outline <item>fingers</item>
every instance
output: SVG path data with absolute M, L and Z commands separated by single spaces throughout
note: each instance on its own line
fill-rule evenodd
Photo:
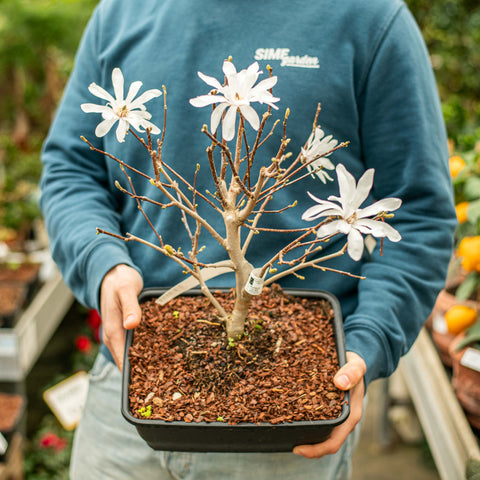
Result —
M 294 448 L 293 453 L 310 459 L 319 458 L 326 455 L 337 453 L 349 435 L 360 421 L 363 413 L 364 385 L 363 377 L 366 371 L 366 365 L 362 358 L 358 355 L 352 352 L 347 352 L 347 362 L 337 373 L 334 379 L 336 386 L 343 390 L 350 390 L 350 414 L 346 421 L 334 429 L 330 437 L 324 442 L 312 445 L 303 445 Z
M 135 328 L 139 323 L 141 319 L 141 310 L 137 299 L 138 295 L 143 287 L 143 282 L 139 273 L 134 269 L 125 265 L 118 265 L 110 270 L 104 278 L 101 288 L 101 311 L 103 331 L 103 341 L 112 354 L 114 360 L 120 370 L 122 369 L 124 345 L 125 339 L 125 329 Z
M 345 391 L 350 389 L 362 380 L 366 372 L 366 365 L 364 360 L 357 354 L 353 352 L 347 352 L 347 363 L 339 369 L 334 378 L 334 382 L 337 387 L 338 388 Z
M 118 299 L 120 303 L 120 308 L 122 313 L 123 325 L 124 329 L 133 329 L 140 323 L 141 317 L 141 310 L 138 301 L 138 291 L 130 284 L 119 286 L 118 291 Z

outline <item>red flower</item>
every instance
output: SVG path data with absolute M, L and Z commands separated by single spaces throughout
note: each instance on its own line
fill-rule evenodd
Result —
M 46 449 L 52 449 L 59 452 L 65 449 L 69 442 L 64 438 L 59 436 L 52 432 L 47 432 L 40 437 L 39 442 L 39 447 Z
M 96 329 L 100 327 L 101 323 L 101 318 L 97 310 L 91 309 L 88 314 L 87 321 L 88 325 L 93 329 Z
M 92 349 L 92 343 L 90 339 L 85 335 L 79 335 L 75 340 L 75 345 L 76 347 L 80 352 L 85 354 L 90 352 Z
M 101 318 L 97 310 L 91 309 L 88 313 L 87 319 L 87 323 L 92 330 L 94 335 L 95 340 L 98 344 L 100 342 L 100 338 L 99 331 L 101 324 L 102 323 Z

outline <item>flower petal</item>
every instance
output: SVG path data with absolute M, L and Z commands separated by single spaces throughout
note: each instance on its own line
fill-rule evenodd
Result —
M 336 234 L 341 232 L 340 228 L 339 230 L 341 220 L 334 220 L 332 221 L 324 224 L 320 226 L 317 230 L 316 235 L 317 233 L 317 238 L 322 238 L 329 237 Z
M 101 87 L 94 83 L 91 83 L 88 88 L 88 89 L 92 94 L 109 102 L 113 102 L 115 101 L 114 97 Z
M 309 208 L 304 212 L 302 216 L 302 220 L 311 221 L 319 218 L 323 216 L 335 215 L 339 215 L 341 212 L 339 206 L 331 203 L 332 202 L 324 202 L 321 204 L 315 205 Z
M 375 170 L 372 168 L 367 170 L 366 170 L 357 183 L 357 187 L 354 195 L 351 201 L 351 205 L 354 210 L 357 210 L 367 198 L 370 193 L 371 189 L 373 185 L 374 174 Z
M 325 184 L 327 183 L 327 180 L 332 181 L 333 181 L 333 178 L 327 173 L 325 169 L 324 170 L 323 168 L 316 171 L 315 174 L 320 180 L 321 181 Z
M 129 122 L 124 119 L 120 119 L 119 122 L 116 132 L 117 141 L 122 144 L 125 140 L 125 137 L 129 128 Z
M 390 241 L 395 242 L 400 241 L 402 237 L 398 231 L 386 222 L 376 220 L 368 219 L 363 219 L 355 221 L 354 228 L 365 234 L 369 234 L 375 237 L 387 237 Z
M 222 138 L 228 141 L 232 140 L 235 135 L 235 126 L 236 122 L 237 106 L 230 106 L 223 120 L 222 125 Z
M 273 76 L 260 81 L 252 90 L 252 94 L 256 94 L 260 92 L 266 92 L 271 93 L 267 91 L 274 87 L 278 81 L 278 77 L 277 76 Z
M 224 73 L 227 77 L 236 75 L 237 73 L 235 66 L 234 66 L 233 62 L 226 60 L 225 60 L 223 64 L 222 69 Z
M 394 197 L 390 197 L 378 201 L 364 208 L 357 211 L 357 218 L 361 218 L 370 217 L 374 216 L 381 212 L 388 212 L 397 210 L 402 204 L 402 200 Z
M 244 105 L 239 107 L 240 111 L 245 118 L 254 130 L 258 130 L 260 123 L 260 121 L 257 112 L 251 106 L 247 105 Z
M 136 95 L 143 84 L 141 81 L 135 81 L 130 85 L 128 93 L 126 98 L 125 101 L 127 104 L 131 103 Z
M 350 216 L 351 204 L 351 200 L 355 194 L 356 190 L 356 184 L 355 179 L 352 174 L 347 171 L 343 164 L 337 164 L 336 170 L 339 187 L 340 198 L 339 199 L 341 203 L 346 216 Z
M 135 130 L 142 132 L 150 128 L 151 130 L 151 134 L 155 135 L 159 134 L 161 130 L 155 125 L 148 120 L 152 116 L 147 112 L 139 111 L 137 112 L 131 112 L 126 119 Z
M 198 75 L 204 82 L 218 90 L 219 90 L 223 87 L 222 86 L 218 80 L 213 77 L 209 76 L 206 75 L 200 72 L 198 72 Z
M 123 100 L 124 90 L 124 78 L 120 68 L 114 68 L 112 72 L 112 81 L 114 89 L 115 95 L 117 101 L 121 101 Z
M 189 100 L 189 102 L 192 106 L 200 108 L 203 107 L 213 104 L 219 103 L 226 102 L 226 99 L 224 97 L 215 95 L 202 95 L 197 97 L 196 97 Z
M 228 103 L 220 103 L 222 104 L 216 106 L 213 111 L 211 116 L 210 123 L 210 128 L 212 133 L 215 133 L 217 129 L 223 114 L 226 108 L 229 106 Z
M 363 254 L 364 246 L 364 241 L 362 235 L 356 230 L 353 227 L 348 235 L 348 242 L 347 251 L 349 255 L 352 259 L 356 261 L 360 260 Z
M 114 117 L 113 118 L 109 118 L 104 120 L 98 124 L 95 131 L 95 135 L 100 138 L 105 136 L 110 130 L 114 124 L 118 121 L 118 118 Z
M 136 108 L 140 108 L 144 105 L 143 104 L 154 98 L 158 97 L 162 95 L 161 91 L 157 89 L 151 89 L 146 91 L 135 100 L 128 105 L 129 110 L 131 110 Z
M 80 106 L 83 112 L 88 113 L 101 113 L 112 112 L 111 108 L 105 105 L 100 105 L 89 103 L 85 103 Z

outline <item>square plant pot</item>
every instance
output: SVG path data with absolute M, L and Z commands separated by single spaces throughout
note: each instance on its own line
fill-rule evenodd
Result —
M 122 401 L 122 413 L 126 420 L 134 425 L 142 438 L 155 450 L 211 452 L 277 452 L 290 451 L 297 445 L 319 443 L 326 440 L 334 428 L 346 420 L 350 412 L 348 392 L 345 392 L 337 418 L 322 420 L 288 421 L 281 423 L 258 422 L 254 423 L 240 422 L 234 425 L 223 421 L 168 421 L 151 418 L 138 418 L 132 414 L 130 402 L 130 389 L 131 367 L 129 353 L 134 337 L 134 329 L 126 333 L 126 340 L 123 370 Z M 332 323 L 334 342 L 339 366 L 346 364 L 346 353 L 341 312 L 338 300 L 332 295 L 324 291 L 284 289 L 285 294 L 296 297 L 326 300 L 333 311 Z M 160 296 L 167 289 L 146 289 L 139 297 L 140 302 Z M 200 290 L 191 290 L 187 295 L 201 295 Z M 228 289 L 219 289 L 225 293 Z M 174 299 L 171 306 L 175 308 Z

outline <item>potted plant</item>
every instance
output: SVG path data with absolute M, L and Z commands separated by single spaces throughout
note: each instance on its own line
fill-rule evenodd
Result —
M 21 428 L 20 424 L 24 418 L 24 414 L 26 405 L 26 400 L 24 396 L 14 393 L 0 392 L 0 463 L 4 461 L 7 455 L 8 447 L 14 436 Z
M 475 324 L 455 338 L 450 347 L 450 353 L 452 360 L 453 375 L 452 378 L 452 385 L 459 401 L 463 408 L 471 425 L 477 429 L 480 429 L 480 323 L 478 320 Z
M 477 314 L 480 309 L 480 172 L 480 154 L 473 150 L 461 155 L 455 154 L 450 157 L 450 171 L 455 194 L 456 211 L 459 224 L 456 231 L 456 248 L 450 264 L 445 288 L 440 293 L 432 313 L 432 336 L 444 365 L 452 367 L 451 351 L 450 347 L 456 336 L 464 331 L 476 321 Z
M 198 163 L 189 176 L 162 156 L 166 121 L 166 101 L 163 133 L 154 145 L 151 135 L 159 135 L 161 130 L 151 122 L 144 103 L 163 94 L 161 90 L 151 89 L 134 99 L 142 83 L 134 82 L 123 99 L 123 74 L 117 67 L 111 74 L 116 97 L 94 83 L 89 88 L 91 93 L 107 101 L 106 105 L 82 104 L 83 111 L 102 114 L 103 120 L 96 129 L 97 136 L 105 136 L 117 121 L 116 138 L 122 143 L 128 131 L 142 144 L 151 160 L 151 172 L 140 171 L 117 157 L 96 147 L 84 138 L 91 148 L 117 162 L 125 176 L 125 184 L 116 183 L 117 188 L 133 199 L 156 237 L 156 245 L 130 233 L 124 235 L 99 229 L 98 233 L 107 234 L 127 242 L 136 241 L 147 245 L 179 264 L 188 278 L 144 307 L 146 334 L 139 328 L 127 338 L 124 371 L 123 413 L 152 447 L 157 449 L 211 451 L 289 451 L 295 444 L 319 442 L 326 438 L 335 425 L 345 420 L 348 414 L 348 396 L 344 399 L 332 383 L 333 372 L 346 361 L 338 302 L 326 293 L 282 292 L 274 283 L 288 275 L 301 276 L 301 270 L 310 267 L 360 278 L 323 264 L 346 253 L 358 261 L 365 250 L 362 233 L 399 242 L 400 234 L 385 222 L 402 203 L 399 199 L 387 198 L 361 209 L 372 187 L 374 171 L 368 169 L 357 182 L 341 163 L 335 167 L 328 157 L 336 150 L 348 146 L 324 134 L 317 121 L 320 110 L 318 106 L 310 136 L 296 158 L 288 154 L 287 122 L 290 110 L 267 131 L 267 124 L 278 101 L 271 91 L 278 80 L 269 69 L 269 77 L 256 84 L 260 73 L 257 62 L 238 72 L 230 59 L 223 63 L 225 84 L 200 72 L 198 76 L 214 90 L 189 101 L 195 107 L 213 106 L 209 127 L 202 128 L 210 143 L 206 153 L 206 164 L 212 179 L 212 190 L 204 191 L 197 187 Z M 296 229 L 277 228 L 274 221 L 267 228 L 259 221 L 268 215 L 278 215 L 296 207 L 296 203 L 278 206 L 283 190 L 311 175 L 325 183 L 332 181 L 330 174 L 335 169 L 341 195 L 323 200 L 308 192 L 313 205 L 298 216 L 303 220 Z M 161 211 L 172 208 L 179 209 L 185 230 L 192 243 L 188 253 L 170 244 L 155 229 L 151 206 Z M 285 360 L 281 355 L 303 344 L 317 346 L 314 362 L 303 373 L 303 380 L 291 386 L 286 397 L 276 397 L 287 389 L 280 378 L 294 370 L 303 354 L 297 350 L 292 359 Z M 233 411 L 248 411 L 262 401 L 253 394 L 260 392 L 263 399 L 282 398 L 296 407 L 311 400 L 300 423 L 296 415 L 270 405 L 249 423 L 235 417 Z M 248 248 L 254 237 L 268 232 L 286 240 L 282 248 L 271 253 L 262 265 L 252 265 L 248 259 Z M 225 251 L 225 259 L 214 263 L 202 261 L 201 231 L 207 231 Z M 277 154 L 256 168 L 261 149 L 279 124 L 283 130 Z M 215 292 L 206 281 L 228 271 L 234 272 L 235 285 L 232 291 Z M 155 199 L 137 193 L 130 173 L 141 176 L 159 192 Z M 322 255 L 322 245 L 339 232 L 347 235 L 347 241 L 334 254 Z M 317 397 L 316 383 L 311 390 L 300 387 L 307 384 L 304 375 L 310 375 L 309 381 L 323 377 L 327 384 L 323 397 Z M 185 381 L 177 369 L 181 363 L 195 364 L 194 359 L 200 359 L 200 376 L 188 371 Z M 242 393 L 230 403 L 226 414 L 219 415 L 217 408 L 236 388 Z M 141 336 L 153 339 L 154 351 L 146 353 L 143 345 L 136 350 L 135 343 Z M 249 382 L 253 370 L 259 370 L 268 381 L 257 387 Z M 165 303 L 194 286 L 199 286 L 193 295 L 176 303 Z M 147 371 L 137 375 L 140 365 L 134 361 L 141 356 L 150 360 Z M 283 359 L 283 373 L 274 373 L 270 365 L 276 357 Z M 313 340 L 313 330 L 320 338 L 329 337 L 333 351 Z M 251 105 L 256 102 L 269 106 L 261 119 Z M 301 309 L 308 311 L 309 332 L 302 331 Z M 183 405 L 187 397 L 198 403 L 191 412 Z M 264 353 L 269 367 L 261 371 L 260 358 Z M 162 320 L 157 324 L 150 314 L 161 311 Z M 322 363 L 333 363 L 330 373 L 324 371 Z M 287 317 L 277 318 L 277 308 L 285 310 Z M 251 128 L 256 131 L 251 142 L 246 132 Z M 217 395 L 222 388 L 227 396 L 221 401 Z M 158 392 L 160 384 L 166 387 L 164 397 Z M 166 351 L 169 358 L 160 361 L 160 353 Z M 146 139 L 139 137 L 135 131 L 146 132 Z M 208 330 L 213 336 L 201 343 Z M 223 127 L 220 138 L 217 132 L 220 122 Z M 148 381 L 139 387 L 140 376 Z M 176 377 L 165 378 L 173 369 Z M 315 320 L 310 317 L 315 310 L 318 314 Z M 194 329 L 186 333 L 187 324 Z M 198 316 L 184 319 L 195 312 Z M 334 411 L 328 419 L 327 410 Z

